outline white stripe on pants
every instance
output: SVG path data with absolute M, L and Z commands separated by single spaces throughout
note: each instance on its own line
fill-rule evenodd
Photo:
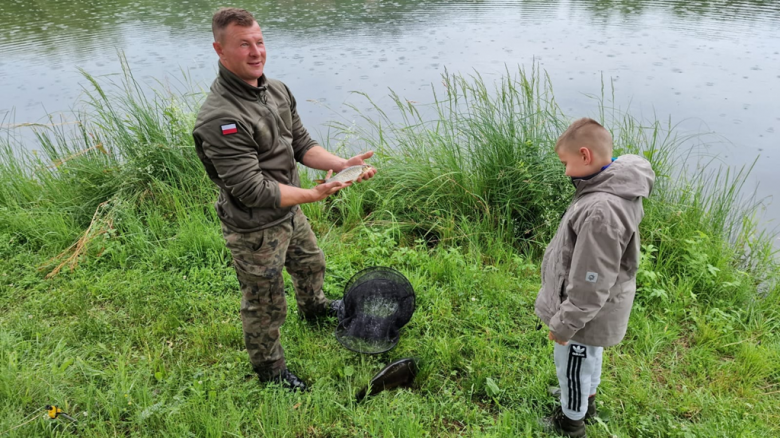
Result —
M 596 347 L 570 342 L 565 346 L 554 343 L 554 360 L 561 391 L 561 405 L 564 414 L 572 420 L 580 420 L 586 415 L 588 396 L 595 394 L 601 378 L 603 347 Z

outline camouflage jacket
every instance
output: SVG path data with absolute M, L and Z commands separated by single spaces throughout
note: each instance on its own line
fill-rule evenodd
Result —
M 296 102 L 286 84 L 263 75 L 258 81 L 258 87 L 249 85 L 219 63 L 219 74 L 198 114 L 193 133 L 197 153 L 211 179 L 220 189 L 216 207 L 219 218 L 229 229 L 239 232 L 251 232 L 270 227 L 290 219 L 297 206 L 281 208 L 280 184 L 301 187 L 296 163 L 301 162 L 307 151 L 317 144 L 303 126 L 296 109 Z

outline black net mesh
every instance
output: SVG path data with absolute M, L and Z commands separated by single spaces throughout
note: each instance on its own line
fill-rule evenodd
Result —
M 345 287 L 343 306 L 340 312 L 338 325 L 335 334 L 338 341 L 347 348 L 360 353 L 375 354 L 386 352 L 394 347 L 398 342 L 400 329 L 410 320 L 415 309 L 415 294 L 409 281 L 400 273 L 394 269 L 383 267 L 372 267 L 359 272 L 352 277 Z

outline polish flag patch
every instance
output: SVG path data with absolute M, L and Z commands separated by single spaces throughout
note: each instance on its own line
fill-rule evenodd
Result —
M 236 124 L 228 124 L 226 125 L 222 125 L 221 128 L 222 134 L 225 135 L 233 134 L 237 132 L 237 128 Z

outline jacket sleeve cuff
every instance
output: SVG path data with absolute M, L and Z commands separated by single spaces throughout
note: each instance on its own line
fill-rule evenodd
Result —
M 302 164 L 304 156 L 306 155 L 309 150 L 318 145 L 318 143 L 317 142 L 312 140 L 304 147 L 299 151 L 295 153 L 295 158 L 297 162 Z
M 269 192 L 269 196 L 272 200 L 272 204 L 274 208 L 281 208 L 281 191 L 279 187 L 279 183 L 275 181 L 269 181 L 269 182 L 266 188 Z
M 553 334 L 555 338 L 561 341 L 568 341 L 576 334 L 576 330 L 574 330 L 563 324 L 560 318 L 560 311 L 552 317 L 548 326 L 550 330 Z

